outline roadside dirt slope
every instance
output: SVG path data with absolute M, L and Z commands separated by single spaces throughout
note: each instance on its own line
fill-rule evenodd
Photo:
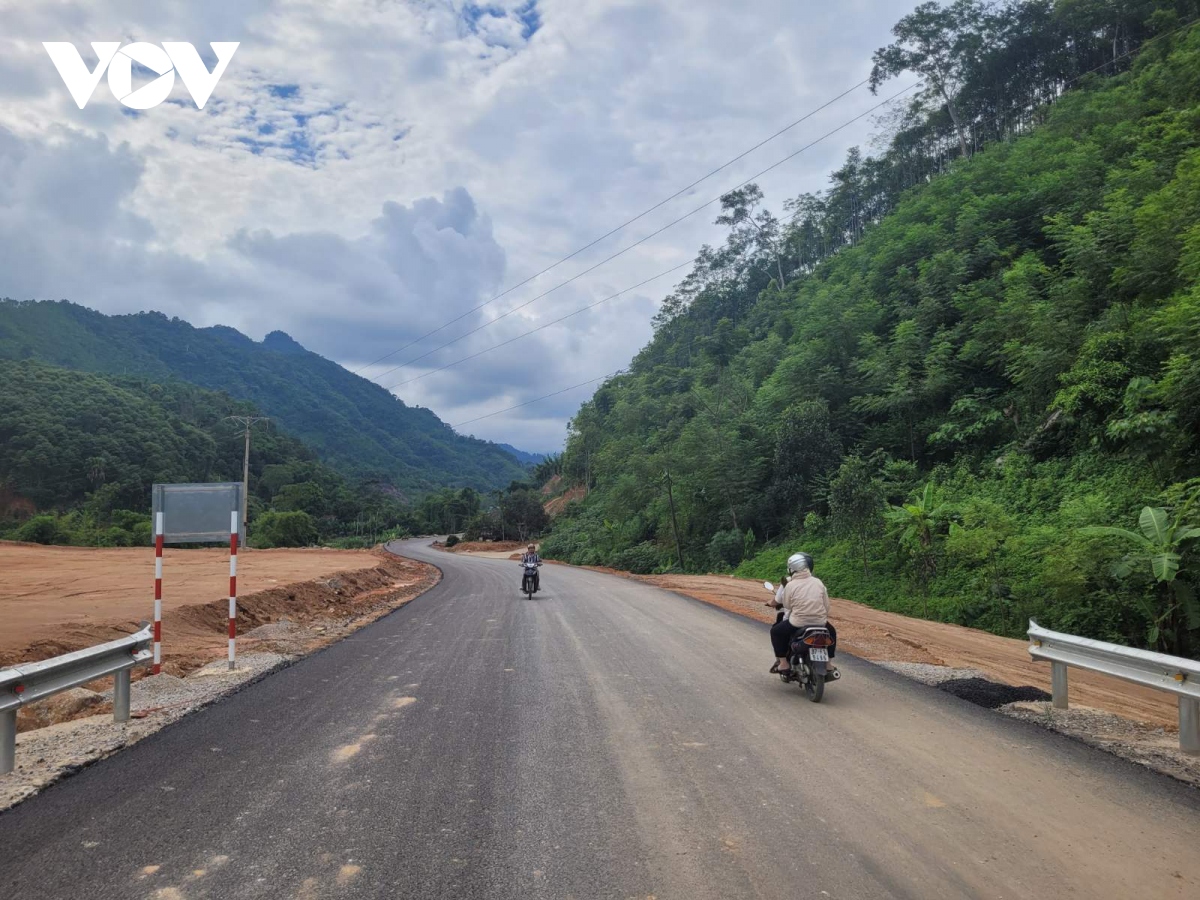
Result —
M 153 609 L 154 553 L 152 548 L 83 548 L 0 542 L 0 623 L 0 655 L 42 640 L 61 640 L 65 630 L 86 632 L 93 626 L 151 618 Z M 287 584 L 375 566 L 379 559 L 369 551 L 283 550 L 243 550 L 239 553 L 238 590 L 245 595 Z M 228 594 L 229 556 L 228 549 L 164 550 L 163 579 L 164 612 L 222 598 Z
M 839 637 L 839 645 L 849 653 L 873 661 L 911 662 L 980 670 L 993 680 L 1016 686 L 1029 685 L 1050 691 L 1050 665 L 1031 661 L 1025 641 L 1009 639 L 965 627 L 910 618 L 841 599 L 834 599 L 832 615 Z M 1172 696 L 1087 672 L 1070 671 L 1070 702 L 1172 730 L 1177 729 L 1177 706 Z M 770 599 L 760 582 L 726 576 L 629 576 L 765 622 L 774 622 L 774 613 L 762 604 Z
M 136 548 L 107 549 L 45 547 L 38 545 L 0 544 L 0 623 L 0 666 L 43 659 L 113 639 L 136 629 L 138 622 L 153 616 L 153 550 Z M 419 592 L 438 579 L 434 567 L 372 551 L 286 550 L 255 550 L 239 554 L 238 632 L 285 618 L 297 623 L 332 622 L 357 617 Z M 167 550 L 164 555 L 164 672 L 183 675 L 224 654 L 227 628 L 228 554 L 225 550 Z
M 431 546 L 443 551 L 485 558 L 502 559 L 520 559 L 528 543 L 517 541 L 462 541 L 452 547 L 445 547 L 441 542 L 436 542 Z

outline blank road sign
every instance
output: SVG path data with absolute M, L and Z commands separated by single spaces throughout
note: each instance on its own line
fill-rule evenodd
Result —
M 231 513 L 241 510 L 242 482 L 224 483 L 170 484 L 154 484 L 152 498 L 153 513 L 163 513 L 164 527 L 164 543 L 172 544 L 191 543 L 227 543 L 230 538 Z M 239 544 L 245 544 L 245 522 L 239 522 Z

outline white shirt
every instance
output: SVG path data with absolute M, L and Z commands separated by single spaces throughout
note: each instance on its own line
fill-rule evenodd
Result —
M 824 584 L 807 570 L 802 570 L 790 577 L 789 581 L 776 595 L 783 608 L 787 612 L 789 623 L 795 627 L 822 626 L 829 620 L 830 603 L 827 591 Z

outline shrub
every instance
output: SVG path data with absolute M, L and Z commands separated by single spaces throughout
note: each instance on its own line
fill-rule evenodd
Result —
M 290 512 L 266 512 L 254 520 L 252 533 L 255 546 L 260 548 L 293 547 L 309 546 L 317 541 L 318 533 L 312 518 L 308 513 L 297 511 Z
M 742 533 L 735 529 L 716 532 L 708 544 L 708 554 L 713 567 L 722 569 L 735 567 L 740 564 L 744 556 L 746 547 L 746 540 Z
M 31 517 L 12 534 L 15 540 L 49 545 L 54 544 L 66 544 L 70 542 L 70 536 L 61 526 L 56 516 L 48 514 Z
M 460 541 L 457 535 L 451 534 L 446 538 L 445 545 L 448 548 L 456 546 Z
M 644 542 L 614 554 L 611 565 L 615 568 L 637 574 L 651 574 L 659 567 L 661 560 L 661 554 L 657 546 L 651 542 Z

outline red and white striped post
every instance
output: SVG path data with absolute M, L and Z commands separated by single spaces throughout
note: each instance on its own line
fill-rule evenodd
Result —
M 228 654 L 229 670 L 235 669 L 236 663 L 236 600 L 237 594 L 236 581 L 239 522 L 239 514 L 234 510 L 231 515 L 230 548 L 230 565 Z
M 157 676 L 161 671 L 162 611 L 162 560 L 164 540 L 164 521 L 163 512 L 156 512 L 155 531 L 155 571 L 154 594 L 153 627 L 153 658 L 152 673 Z

